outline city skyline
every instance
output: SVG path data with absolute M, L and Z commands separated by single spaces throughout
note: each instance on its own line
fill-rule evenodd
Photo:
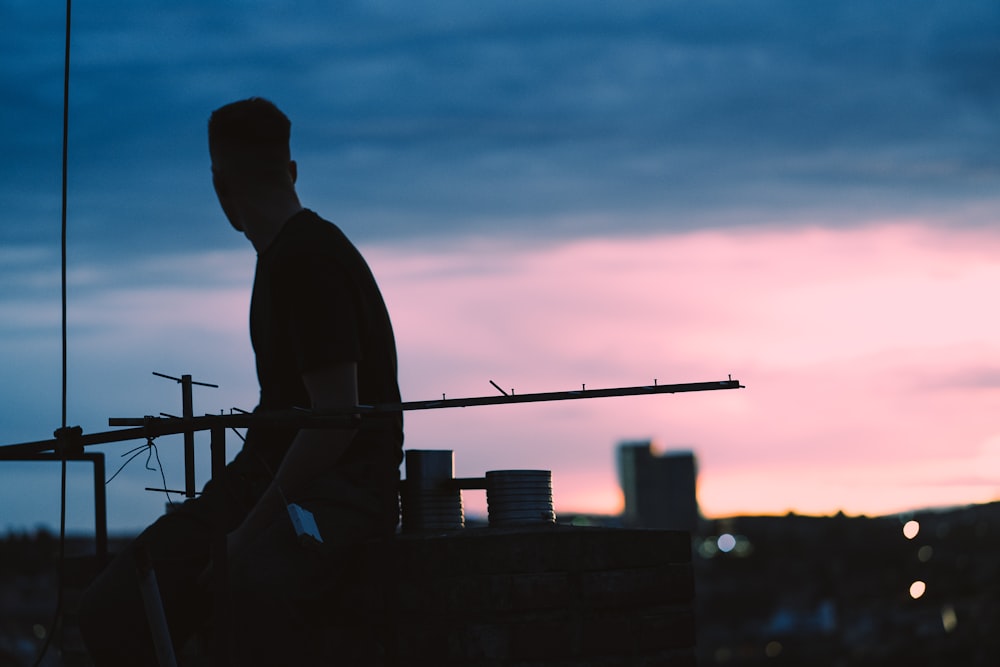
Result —
M 1000 498 L 1000 432 L 992 418 L 1000 388 L 1000 318 L 989 305 L 1000 288 L 1000 165 L 995 154 L 1000 89 L 992 73 L 1000 8 L 988 0 L 867 3 L 849 1 L 814 7 L 787 0 L 640 2 L 613 8 L 600 2 L 480 3 L 297 3 L 175 3 L 155 11 L 114 0 L 74 7 L 69 154 L 69 423 L 104 431 L 109 417 L 180 412 L 179 389 L 152 371 L 221 385 L 195 391 L 196 411 L 254 407 L 256 387 L 246 322 L 254 253 L 227 225 L 211 192 L 204 126 L 211 109 L 241 96 L 266 95 L 290 114 L 303 203 L 336 222 L 360 245 L 382 286 L 396 330 L 403 400 L 494 393 L 490 380 L 520 393 L 735 378 L 746 390 L 407 415 L 407 448 L 454 449 L 459 476 L 520 467 L 552 469 L 556 510 L 614 512 L 622 503 L 614 472 L 614 446 L 622 440 L 651 439 L 662 449 L 692 449 L 699 459 L 701 506 L 710 517 L 746 513 L 883 513 Z M 59 206 L 63 7 L 20 3 L 0 8 L 6 38 L 0 41 L 5 163 L 0 169 L 0 444 L 46 439 L 60 423 Z M 39 465 L 5 464 L 2 528 L 57 523 L 58 473 Z M 112 528 L 133 529 L 151 521 L 165 499 L 142 489 L 163 484 L 139 457 L 108 486 Z M 73 473 L 70 523 L 86 526 L 89 472 Z M 176 445 L 158 442 L 169 487 L 182 476 Z M 127 448 L 107 448 L 111 471 Z

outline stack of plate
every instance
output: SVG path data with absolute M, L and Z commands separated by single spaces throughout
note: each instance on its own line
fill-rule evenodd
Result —
M 450 530 L 464 527 L 464 515 L 462 503 L 461 490 L 453 484 L 454 456 L 452 450 L 407 450 L 406 455 L 406 479 L 401 485 L 402 522 L 404 531 L 439 530 Z
M 555 523 L 551 486 L 551 471 L 543 470 L 504 470 L 486 472 L 486 490 L 489 520 L 490 526 L 506 526 Z
M 450 530 L 464 527 L 464 514 L 460 489 L 450 489 L 432 485 L 419 485 L 407 480 L 401 483 L 402 525 L 404 531 Z

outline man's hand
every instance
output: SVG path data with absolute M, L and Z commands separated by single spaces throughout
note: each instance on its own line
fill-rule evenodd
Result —
M 238 561 L 241 553 L 273 521 L 291 521 L 287 510 L 288 498 L 294 499 L 307 490 L 314 479 L 334 465 L 347 449 L 356 433 L 356 429 L 336 428 L 323 429 L 312 428 L 300 430 L 290 446 L 272 482 L 241 525 L 228 535 L 228 553 L 233 562 Z M 328 366 L 303 374 L 303 381 L 311 400 L 313 410 L 319 411 L 355 408 L 358 402 L 356 372 L 356 364 L 352 362 Z

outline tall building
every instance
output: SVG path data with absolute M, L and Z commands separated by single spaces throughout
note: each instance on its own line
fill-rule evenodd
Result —
M 695 531 L 700 517 L 696 493 L 696 464 L 693 452 L 685 450 L 665 452 L 661 455 L 654 454 L 651 441 L 620 443 L 618 449 L 618 464 L 620 483 L 624 494 L 625 506 L 623 520 L 626 526 L 658 529 Z

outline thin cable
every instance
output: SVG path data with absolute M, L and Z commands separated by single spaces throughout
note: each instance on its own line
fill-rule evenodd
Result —
M 126 456 L 130 457 L 105 481 L 105 485 L 109 485 L 130 462 L 148 450 L 151 445 L 151 440 L 146 444 L 138 446 L 121 454 L 121 458 Z
M 146 444 L 138 446 L 121 454 L 121 457 L 130 457 L 105 481 L 105 485 L 109 485 L 130 462 L 145 452 L 147 456 L 145 467 L 148 470 L 160 472 L 163 485 L 163 491 L 166 492 L 168 502 L 171 506 L 175 504 L 170 495 L 165 477 L 165 472 L 153 437 L 148 437 Z M 150 464 L 154 456 L 157 462 L 158 468 L 154 468 Z
M 67 398 L 68 392 L 67 369 L 67 208 L 69 105 L 70 60 L 72 0 L 66 0 L 66 12 L 64 58 L 62 146 L 61 219 L 61 331 L 62 347 L 61 352 L 62 368 L 61 409 L 61 429 L 64 433 L 67 426 Z M 67 492 L 67 447 L 64 442 L 61 448 L 60 520 L 58 561 L 57 570 L 57 599 L 52 623 L 46 634 L 45 641 L 35 662 L 35 667 L 41 664 L 54 636 L 61 617 L 64 600 L 66 516 Z
M 63 98 L 61 204 L 61 299 L 62 343 L 62 384 L 61 419 L 63 428 L 67 425 L 67 397 L 68 393 L 67 370 L 67 253 L 68 152 L 69 116 L 70 52 L 71 22 L 71 0 L 66 0 L 66 19 Z

